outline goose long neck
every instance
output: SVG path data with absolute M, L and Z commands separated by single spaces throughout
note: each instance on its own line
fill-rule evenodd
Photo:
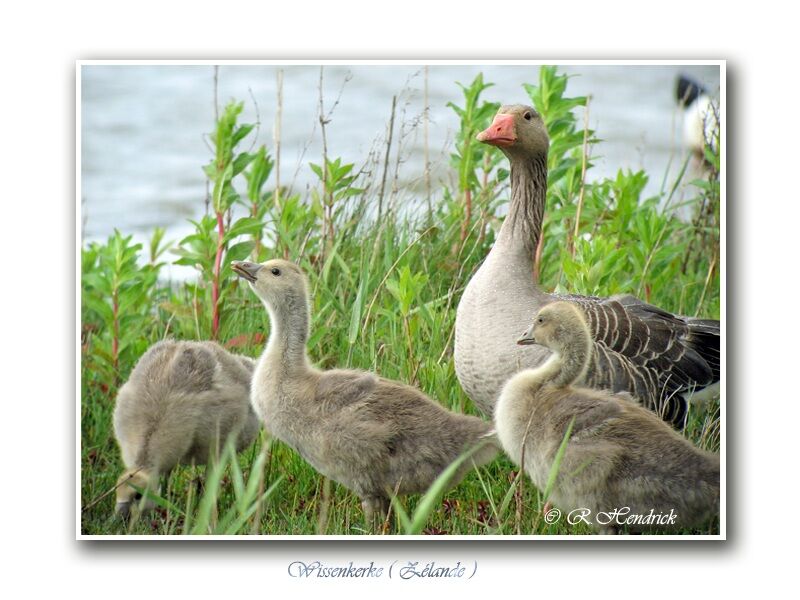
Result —
M 270 317 L 271 329 L 264 356 L 271 364 L 277 364 L 281 367 L 280 371 L 284 373 L 294 373 L 310 368 L 306 350 L 310 319 L 308 304 L 298 299 L 276 306 L 264 302 Z
M 512 159 L 510 176 L 511 182 L 511 197 L 508 215 L 504 222 L 499 235 L 497 244 L 508 250 L 517 249 L 521 251 L 532 260 L 541 236 L 543 216 L 545 207 L 547 184 L 547 175 L 546 154 L 529 159 Z

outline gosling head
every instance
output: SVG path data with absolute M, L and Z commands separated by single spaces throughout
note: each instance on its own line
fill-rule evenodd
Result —
M 560 301 L 545 306 L 535 316 L 532 324 L 520 337 L 516 343 L 520 345 L 526 345 L 537 344 L 545 346 L 554 352 L 561 353 L 569 345 L 588 336 L 588 331 L 583 317 L 577 307 L 568 302 Z
M 252 289 L 267 306 L 273 309 L 284 307 L 290 308 L 298 308 L 302 305 L 307 303 L 307 283 L 305 274 L 298 266 L 291 262 L 279 259 L 273 259 L 260 264 L 242 261 L 234 261 L 230 264 L 235 273 L 247 281 Z
M 504 105 L 499 110 L 492 123 L 488 128 L 477 135 L 478 141 L 500 148 L 510 159 L 517 158 L 546 157 L 549 145 L 549 139 L 543 119 L 533 107 L 522 105 Z
M 142 502 L 143 496 L 142 491 L 148 488 L 150 481 L 150 475 L 149 471 L 140 468 L 125 471 L 117 480 L 116 497 L 116 506 L 115 513 L 125 520 L 135 514 L 154 508 L 154 504 L 152 500 L 146 499 Z

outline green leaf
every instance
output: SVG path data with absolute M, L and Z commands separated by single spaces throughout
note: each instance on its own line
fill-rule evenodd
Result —
M 260 220 L 252 217 L 242 217 L 233 223 L 223 237 L 223 243 L 227 244 L 235 238 L 242 235 L 256 234 L 260 233 L 264 223 Z
M 245 152 L 238 155 L 235 159 L 231 167 L 231 177 L 234 177 L 243 171 L 252 161 L 255 155 L 249 154 Z
M 369 270 L 362 273 L 357 294 L 352 308 L 351 315 L 350 325 L 348 333 L 348 343 L 352 346 L 356 341 L 362 324 L 361 319 L 364 307 L 364 301 L 366 288 L 369 278 Z
M 236 129 L 232 137 L 232 147 L 234 147 L 250 133 L 254 128 L 256 124 L 244 124 Z

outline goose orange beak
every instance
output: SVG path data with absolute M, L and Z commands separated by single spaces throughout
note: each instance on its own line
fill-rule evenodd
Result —
M 513 145 L 517 140 L 514 123 L 514 116 L 510 114 L 497 114 L 491 125 L 485 130 L 479 133 L 476 139 L 481 142 L 498 147 L 508 147 Z

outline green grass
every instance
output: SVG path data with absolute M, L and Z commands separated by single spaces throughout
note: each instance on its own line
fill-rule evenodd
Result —
M 498 210 L 508 199 L 506 163 L 484 147 L 467 148 L 469 136 L 461 136 L 453 160 L 460 184 L 469 187 L 473 208 L 467 220 L 463 190 L 441 189 L 433 214 L 389 208 L 374 222 L 376 173 L 350 178 L 348 166 L 328 160 L 332 174 L 314 165 L 322 181 L 306 202 L 282 189 L 280 203 L 268 186 L 267 158 L 249 159 L 262 170 L 248 175 L 247 198 L 236 196 L 236 178 L 223 182 L 229 203 L 216 206 L 224 210 L 242 203 L 249 216 L 230 223 L 223 239 L 218 236 L 218 220 L 211 216 L 196 224 L 197 233 L 179 242 L 170 256 L 159 231 L 146 251 L 118 233 L 105 244 L 85 245 L 82 258 L 81 482 L 82 534 L 157 534 L 224 533 L 281 535 L 310 534 L 358 535 L 367 533 L 358 497 L 336 483 L 328 483 L 287 446 L 262 434 L 253 447 L 239 455 L 224 453 L 217 466 L 177 468 L 162 487 L 164 501 L 153 516 L 128 526 L 113 517 L 114 493 L 92 504 L 112 488 L 123 468 L 111 425 L 115 393 L 145 349 L 161 338 L 216 339 L 234 345 L 233 351 L 258 356 L 269 329 L 262 303 L 226 268 L 230 261 L 254 250 L 258 261 L 282 255 L 298 262 L 311 278 L 313 321 L 309 353 L 319 368 L 363 368 L 417 386 L 450 410 L 478 415 L 456 379 L 452 355 L 455 310 L 461 293 L 494 241 Z M 658 206 L 671 196 L 671 189 L 654 198 L 642 198 L 645 173 L 621 173 L 614 179 L 583 185 L 580 177 L 584 134 L 567 108 L 581 103 L 565 97 L 566 79 L 543 67 L 539 85 L 528 90 L 551 128 L 551 171 L 540 280 L 544 289 L 605 295 L 632 293 L 673 312 L 719 319 L 719 168 L 689 190 L 696 220 L 686 224 Z M 401 499 L 401 511 L 409 516 L 403 531 L 457 535 L 516 534 L 588 534 L 586 527 L 544 523 L 542 494 L 505 456 L 471 474 L 446 494 Z M 691 410 L 685 435 L 704 448 L 719 450 L 719 406 Z M 176 260 L 199 267 L 198 281 L 172 285 L 157 278 L 161 263 Z M 474 108 L 462 117 L 485 119 L 492 111 L 478 110 L 483 82 L 474 82 L 468 100 Z M 577 239 L 572 240 L 581 188 L 584 192 Z M 489 123 L 463 121 L 462 130 L 472 131 Z M 224 252 L 220 271 L 214 268 L 218 253 Z M 228 158 L 236 163 L 236 146 Z

